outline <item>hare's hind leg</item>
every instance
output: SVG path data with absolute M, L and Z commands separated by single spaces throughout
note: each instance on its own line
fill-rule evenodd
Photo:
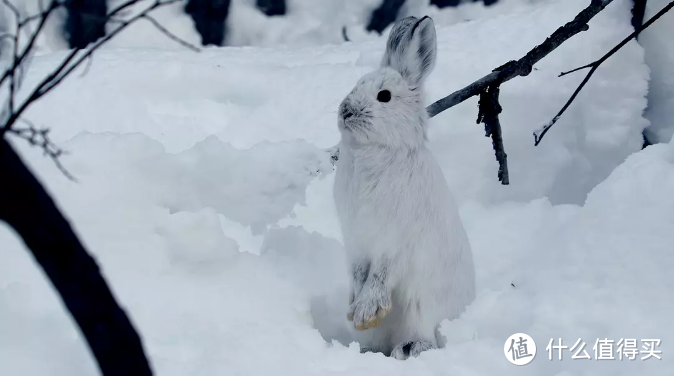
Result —
M 436 345 L 430 341 L 424 340 L 418 341 L 410 341 L 401 343 L 396 346 L 392 351 L 390 356 L 396 359 L 401 360 L 405 360 L 410 357 L 416 357 L 422 352 L 431 349 L 436 348 Z
M 393 338 L 395 346 L 389 355 L 395 359 L 404 360 L 410 357 L 417 357 L 421 352 L 438 347 L 437 343 L 435 317 L 432 314 L 436 308 L 426 306 L 423 301 L 417 301 L 413 303 L 405 304 L 406 309 L 404 313 L 404 317 L 398 331 Z
M 351 330 L 352 336 L 352 340 L 358 343 L 360 347 L 360 353 L 382 353 L 385 355 L 389 354 L 391 349 L 389 329 L 385 325 L 383 325 L 378 327 L 365 330 L 360 330 L 353 328 Z

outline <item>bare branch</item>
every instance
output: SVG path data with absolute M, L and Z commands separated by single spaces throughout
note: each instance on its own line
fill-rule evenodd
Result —
M 10 38 L 14 41 L 12 61 L 0 79 L 0 89 L 9 80 L 9 92 L 8 105 L 0 105 L 0 167 L 9 177 L 11 184 L 0 184 L 0 195 L 14 198 L 7 204 L 0 206 L 0 219 L 12 226 L 22 238 L 58 292 L 83 334 L 99 366 L 101 374 L 151 376 L 152 372 L 139 336 L 111 293 L 95 262 L 87 252 L 53 201 L 4 137 L 7 132 L 41 148 L 68 179 L 76 180 L 59 162 L 64 151 L 54 144 L 49 137 L 49 129 L 39 129 L 21 116 L 28 107 L 59 84 L 85 60 L 90 64 L 93 52 L 128 26 L 157 8 L 180 0 L 155 0 L 152 5 L 85 49 L 77 49 L 69 53 L 57 68 L 37 85 L 29 96 L 15 109 L 16 89 L 20 86 L 36 40 L 40 34 L 51 12 L 64 4 L 55 0 L 51 0 L 49 7 L 44 11 L 40 2 L 40 15 L 22 20 L 17 16 L 17 33 L 11 36 L 0 34 L 0 39 Z M 29 36 L 27 46 L 21 52 L 18 41 L 21 30 L 28 30 L 27 24 L 39 18 L 39 25 Z M 141 0 L 129 0 L 108 15 L 112 17 Z M 26 123 L 26 127 L 16 125 L 17 120 Z M 34 220 L 43 221 L 36 225 Z M 0 0 L 6 4 L 10 0 Z
M 499 85 L 518 76 L 527 76 L 531 71 L 534 65 L 558 47 L 564 42 L 580 32 L 588 30 L 588 22 L 608 5 L 613 0 L 592 0 L 590 5 L 578 14 L 574 19 L 558 29 L 541 44 L 537 46 L 519 60 L 511 61 L 496 69 L 491 73 L 485 76 L 466 87 L 453 93 L 448 96 L 437 101 L 427 107 L 428 115 L 432 117 L 468 99 L 481 93 L 490 86 Z
M 601 64 L 613 55 L 641 32 L 652 24 L 674 7 L 674 1 L 672 1 L 645 23 L 624 39 L 607 53 L 598 60 L 583 66 L 566 72 L 562 72 L 559 76 L 560 77 L 567 75 L 571 73 L 590 68 L 590 70 L 584 79 L 567 102 L 552 120 L 538 129 L 534 133 L 535 146 L 538 146 L 544 136 L 563 114 L 571 104 Z
M 502 185 L 509 185 L 509 176 L 507 162 L 507 155 L 504 149 L 500 122 L 498 116 L 501 112 L 502 108 L 499 102 L 499 94 L 500 90 L 498 86 L 491 86 L 480 94 L 479 105 L 479 109 L 477 123 L 483 123 L 485 126 L 485 137 L 491 137 L 496 159 L 499 164 L 498 178 Z
M 17 24 L 21 23 L 20 22 L 20 13 L 18 8 L 8 0 L 2 0 L 2 3 L 10 9 L 10 10 L 14 15 L 17 20 Z
M 114 9 L 106 16 L 106 20 L 115 20 L 119 26 L 99 40 L 84 49 L 74 49 L 62 60 L 58 67 L 47 76 L 36 86 L 24 101 L 16 105 L 16 93 L 21 84 L 28 63 L 32 55 L 32 50 L 37 37 L 42 31 L 48 17 L 57 8 L 64 5 L 63 1 L 52 0 L 47 9 L 42 11 L 38 14 L 21 20 L 17 9 L 7 0 L 0 0 L 16 12 L 17 34 L 2 34 L 0 38 L 9 38 L 14 41 L 13 58 L 11 65 L 4 73 L 0 81 L 0 87 L 7 79 L 9 83 L 9 92 L 8 105 L 2 107 L 0 111 L 0 138 L 7 132 L 27 141 L 32 145 L 42 148 L 45 154 L 49 156 L 65 176 L 72 180 L 76 179 L 60 164 L 59 157 L 65 153 L 53 143 L 48 136 L 49 129 L 39 129 L 29 122 L 21 117 L 29 106 L 56 87 L 86 61 L 87 63 L 83 75 L 87 72 L 91 64 L 94 52 L 104 44 L 122 31 L 128 26 L 141 19 L 146 19 L 169 38 L 198 53 L 199 49 L 170 32 L 148 14 L 154 10 L 162 6 L 177 2 L 182 0 L 156 0 L 150 5 L 128 19 L 118 21 L 117 17 L 128 12 L 131 6 L 142 0 L 128 0 Z M 21 30 L 27 30 L 29 22 L 40 20 L 36 30 L 28 34 L 28 45 L 19 53 L 18 40 Z M 17 120 L 26 123 L 28 127 L 15 127 Z
M 522 58 L 508 62 L 495 69 L 490 73 L 467 86 L 433 103 L 426 108 L 428 114 L 431 118 L 448 109 L 474 96 L 481 96 L 481 103 L 492 103 L 492 106 L 482 107 L 479 115 L 480 121 L 486 120 L 486 128 L 491 128 L 491 133 L 487 132 L 492 138 L 496 157 L 499 162 L 499 179 L 504 185 L 509 183 L 507 164 L 507 157 L 503 148 L 500 124 L 497 116 L 500 111 L 494 111 L 501 106 L 498 103 L 498 91 L 501 84 L 519 76 L 527 76 L 533 70 L 533 66 L 573 36 L 589 29 L 588 22 L 614 0 L 591 0 L 590 5 L 584 9 L 572 20 L 559 28 L 542 43 L 531 50 Z M 327 150 L 334 162 L 338 159 L 338 145 Z M 485 97 L 491 92 L 491 99 Z
M 34 89 L 28 97 L 8 118 L 0 129 L 0 138 L 13 125 L 31 104 L 53 89 L 66 78 L 101 46 L 118 34 L 128 26 L 133 23 L 142 18 L 152 11 L 162 6 L 181 1 L 179 0 L 156 0 L 153 4 L 131 18 L 120 23 L 120 26 L 84 50 L 76 49 L 66 56 L 58 67 L 48 76 L 43 79 Z M 114 17 L 119 13 L 128 8 L 140 0 L 128 0 L 109 13 L 107 17 Z M 36 37 L 40 29 L 40 26 L 33 36 Z M 7 71 L 12 74 L 15 68 L 13 68 Z M 57 2 L 53 1 L 50 9 L 54 6 Z M 45 20 L 42 18 L 41 26 Z
M 16 62 L 18 58 L 18 50 L 19 40 L 21 28 L 20 23 L 21 23 L 20 14 L 19 10 L 8 0 L 3 0 L 3 3 L 11 10 L 15 17 L 16 27 L 15 32 L 12 39 L 12 61 L 11 65 L 12 67 L 16 66 Z M 17 88 L 17 84 L 15 74 L 10 75 L 8 106 L 7 112 L 11 114 L 14 110 L 14 98 L 15 92 Z
M 17 58 L 9 69 L 7 69 L 0 80 L 0 87 L 4 83 L 6 79 L 15 74 L 16 70 L 21 66 L 23 62 L 32 51 L 32 49 L 36 40 L 52 11 L 59 7 L 62 4 L 56 0 L 52 0 L 48 9 L 40 14 L 40 22 L 36 30 L 32 34 L 27 45 L 21 54 L 18 54 Z M 0 138 L 4 133 L 4 126 L 0 130 Z M 19 30 L 27 24 L 19 23 Z M 7 0 L 1 0 L 6 4 L 12 4 Z M 18 41 L 18 31 L 15 39 Z
M 39 129 L 30 121 L 22 119 L 22 122 L 26 123 L 28 127 L 20 128 L 16 127 L 9 129 L 9 132 L 27 141 L 30 145 L 39 147 L 43 150 L 45 155 L 50 157 L 60 171 L 69 179 L 76 182 L 76 180 L 73 175 L 68 172 L 60 162 L 59 157 L 67 153 L 52 142 L 48 135 L 50 131 L 48 128 Z
M 80 75 L 79 76 L 80 78 L 86 76 L 86 75 L 90 69 L 90 68 L 93 63 L 93 55 L 90 55 L 88 59 L 87 60 L 87 64 L 86 64 L 84 69 Z
M 349 42 L 350 40 L 347 34 L 347 31 L 346 26 L 343 26 L 342 29 L 342 37 L 345 42 Z
M 200 49 L 186 41 L 177 36 L 164 27 L 155 19 L 146 14 L 142 17 L 149 21 L 161 32 L 167 36 L 167 37 L 181 45 L 195 52 L 199 52 Z

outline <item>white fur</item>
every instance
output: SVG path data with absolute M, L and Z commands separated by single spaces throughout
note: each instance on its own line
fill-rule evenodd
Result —
M 408 17 L 397 22 L 391 31 L 381 69 L 364 76 L 340 105 L 338 125 L 342 136 L 335 180 L 334 195 L 346 249 L 352 269 L 352 288 L 349 318 L 357 326 L 371 327 L 358 333 L 360 346 L 402 359 L 402 347 L 412 342 L 410 357 L 426 349 L 443 345 L 436 337 L 436 330 L 441 320 L 456 318 L 475 297 L 474 267 L 470 246 L 450 190 L 434 157 L 425 145 L 427 117 L 421 92 L 423 81 L 433 68 L 436 48 L 434 24 L 431 19 Z M 379 102 L 376 97 L 381 90 L 390 90 L 392 99 L 385 103 Z

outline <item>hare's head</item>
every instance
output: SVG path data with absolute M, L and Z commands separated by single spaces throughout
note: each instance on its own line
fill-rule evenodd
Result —
M 338 117 L 338 125 L 343 137 L 358 145 L 377 145 L 396 148 L 405 147 L 414 149 L 422 145 L 426 136 L 426 123 L 427 115 L 423 102 L 423 83 L 434 67 L 436 55 L 436 35 L 432 19 L 428 17 L 421 18 L 407 17 L 396 22 L 390 33 L 380 68 L 362 77 L 354 88 L 339 106 Z

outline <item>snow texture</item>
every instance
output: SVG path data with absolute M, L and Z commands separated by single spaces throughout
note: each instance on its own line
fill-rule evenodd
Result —
M 71 153 L 61 160 L 79 182 L 68 181 L 41 152 L 18 140 L 13 142 L 76 229 L 140 332 L 157 375 L 429 375 L 672 376 L 673 311 L 674 223 L 674 141 L 640 150 L 649 74 L 641 46 L 633 41 L 603 65 L 539 147 L 533 147 L 532 131 L 552 118 L 582 79 L 582 74 L 557 78 L 558 73 L 595 60 L 630 32 L 630 0 L 616 0 L 580 34 L 546 57 L 528 77 L 514 79 L 501 88 L 504 140 L 510 168 L 511 186 L 499 185 L 491 143 L 475 120 L 478 111 L 474 98 L 431 120 L 428 141 L 455 195 L 475 258 L 477 298 L 458 319 L 441 324 L 447 345 L 403 362 L 376 354 L 360 354 L 347 321 L 348 274 L 332 196 L 333 169 L 324 149 L 337 143 L 336 108 L 358 79 L 379 64 L 386 39 L 363 34 L 350 43 L 341 43 L 337 25 L 350 16 L 354 26 L 373 2 L 326 0 L 324 8 L 309 0 L 291 0 L 289 19 L 263 19 L 247 1 L 234 2 L 240 45 L 248 38 L 259 47 L 210 48 L 199 54 L 185 51 L 141 25 L 124 33 L 114 44 L 98 52 L 86 76 L 76 74 L 31 108 L 25 116 L 37 125 L 52 128 L 54 140 Z M 0 229 L 0 375 L 91 375 L 97 372 L 89 352 L 50 284 L 11 229 Z M 459 10 L 415 9 L 434 16 L 438 37 L 438 62 L 427 82 L 427 98 L 431 101 L 462 87 L 509 60 L 518 58 L 587 5 L 587 0 L 523 1 L 514 6 L 505 1 L 500 9 L 486 10 L 470 3 Z M 549 360 L 545 348 L 552 337 L 571 347 L 581 337 L 590 355 L 596 339 L 661 339 L 661 360 L 577 360 L 567 348 L 563 360 Z M 505 338 L 520 331 L 535 338 L 538 356 L 526 367 L 513 366 L 503 357 Z M 26 79 L 23 95 L 65 55 L 56 44 L 45 39 Z M 197 39 L 187 19 L 174 7 L 157 17 L 181 35 Z

